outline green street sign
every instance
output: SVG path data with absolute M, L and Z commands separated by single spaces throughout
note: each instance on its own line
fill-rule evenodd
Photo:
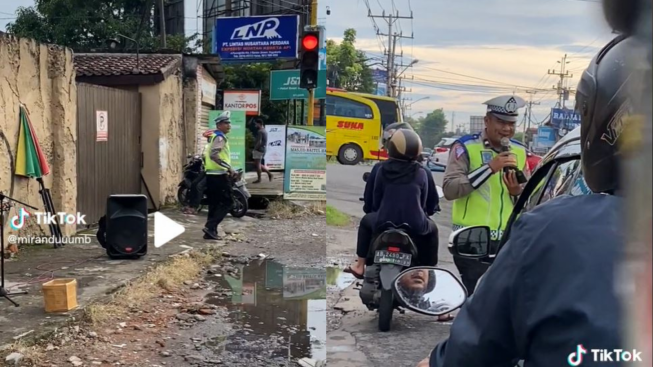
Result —
M 274 70 L 270 72 L 270 100 L 280 100 L 303 99 L 308 99 L 308 91 L 299 87 L 300 77 L 300 70 Z M 324 99 L 326 96 L 326 87 L 327 81 L 326 74 L 326 70 L 319 70 L 318 75 L 318 83 L 319 87 L 314 91 L 315 94 L 314 99 Z

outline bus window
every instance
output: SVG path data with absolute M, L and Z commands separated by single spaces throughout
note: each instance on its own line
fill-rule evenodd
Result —
M 381 115 L 381 121 L 383 128 L 395 122 L 398 122 L 398 113 L 397 104 L 393 101 L 382 100 L 380 99 L 368 98 L 376 104 L 380 111 Z
M 363 119 L 373 119 L 373 110 L 368 106 L 359 102 L 335 96 L 329 95 L 326 98 L 326 114 L 332 116 L 349 117 Z

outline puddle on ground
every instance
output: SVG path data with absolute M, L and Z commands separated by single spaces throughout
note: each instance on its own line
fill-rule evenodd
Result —
M 326 274 L 327 272 L 327 285 L 331 287 L 337 287 L 338 290 L 343 290 L 347 288 L 353 284 L 357 280 L 354 276 L 348 273 L 344 273 L 342 268 L 334 267 L 327 267 Z
M 234 333 L 228 336 L 217 337 L 206 342 L 205 346 L 222 355 L 227 354 L 245 359 L 264 361 L 270 366 L 297 365 L 290 362 L 305 358 L 316 360 L 326 360 L 326 270 L 317 268 L 288 267 L 269 259 L 245 265 L 233 264 L 223 266 L 223 274 L 210 276 L 206 279 L 216 285 L 215 291 L 206 295 L 205 302 L 227 308 L 229 321 L 234 325 Z

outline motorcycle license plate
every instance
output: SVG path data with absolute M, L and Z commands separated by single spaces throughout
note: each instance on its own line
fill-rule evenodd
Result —
M 379 250 L 375 252 L 375 257 L 374 262 L 378 264 L 392 264 L 407 267 L 411 265 L 412 256 L 413 255 L 399 252 L 391 252 L 383 250 Z

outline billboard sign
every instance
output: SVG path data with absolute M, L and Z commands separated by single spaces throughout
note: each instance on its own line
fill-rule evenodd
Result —
M 223 96 L 223 106 L 225 110 L 236 111 L 244 111 L 248 115 L 257 115 L 259 114 L 261 99 L 261 91 L 245 91 L 231 90 L 229 91 L 224 91 Z
M 552 108 L 551 113 L 551 120 L 550 124 L 553 128 L 557 129 L 570 131 L 581 125 L 580 124 L 581 120 L 581 116 L 576 111 L 569 109 Z
M 308 91 L 299 87 L 300 76 L 300 72 L 297 68 L 296 70 L 274 70 L 270 72 L 270 100 L 281 100 L 304 99 L 308 98 Z M 315 89 L 314 94 L 314 99 L 324 99 L 326 96 L 326 83 L 327 85 L 326 69 L 318 71 L 318 88 Z
M 297 58 L 298 47 L 299 15 L 278 15 L 276 16 L 229 17 L 221 17 L 217 18 L 214 26 L 212 51 L 220 57 L 222 61 L 261 61 L 283 59 L 293 59 Z
M 542 127 L 538 128 L 537 136 L 535 140 L 534 149 L 539 152 L 542 151 L 546 151 L 552 147 L 556 142 L 556 132 L 554 128 L 548 127 Z

